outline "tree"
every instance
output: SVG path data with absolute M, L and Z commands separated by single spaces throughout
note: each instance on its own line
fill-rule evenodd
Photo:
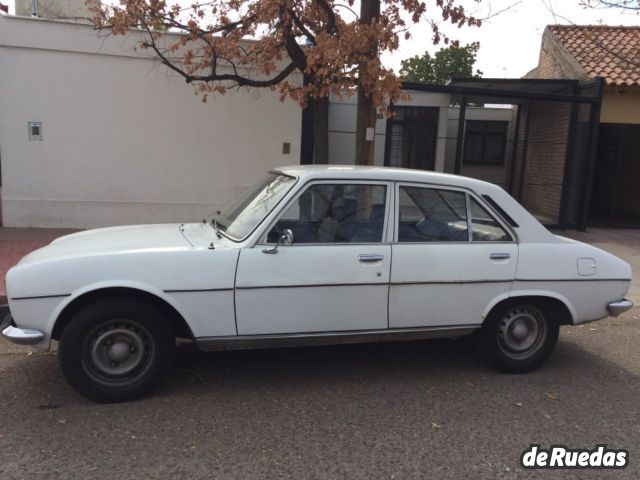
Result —
M 380 15 L 371 15 L 371 21 L 360 21 L 359 15 L 352 9 L 355 0 L 214 0 L 183 7 L 179 4 L 170 5 L 164 0 L 119 0 L 118 4 L 93 6 L 97 28 L 110 30 L 114 34 L 126 35 L 130 29 L 137 29 L 144 35 L 139 47 L 151 51 L 156 58 L 194 87 L 205 101 L 209 95 L 223 94 L 235 88 L 268 88 L 279 92 L 282 101 L 288 97 L 304 108 L 310 101 L 314 107 L 314 131 L 324 139 L 316 137 L 315 162 L 327 163 L 326 107 L 330 93 L 341 95 L 354 93 L 356 85 L 377 108 L 402 98 L 401 82 L 391 69 L 383 67 L 379 53 L 397 50 L 401 36 L 409 39 L 408 24 L 426 22 L 430 27 L 434 44 L 451 41 L 439 28 L 443 21 L 458 27 L 479 25 L 481 21 L 467 14 L 457 0 L 429 0 L 430 8 L 421 0 L 383 0 Z M 167 31 L 180 35 L 166 35 Z
M 438 50 L 433 57 L 428 51 L 421 56 L 415 56 L 401 61 L 400 77 L 404 81 L 421 83 L 446 84 L 451 78 L 481 78 L 482 72 L 478 70 L 473 70 L 479 48 L 478 42 L 463 46 L 451 46 Z
M 640 11 L 640 0 L 582 0 L 582 4 L 586 7 L 595 8 L 617 8 L 625 10 Z

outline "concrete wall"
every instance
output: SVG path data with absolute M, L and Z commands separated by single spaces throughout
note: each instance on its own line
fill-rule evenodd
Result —
M 483 180 L 500 185 L 504 188 L 506 184 L 507 167 L 510 160 L 510 150 L 509 146 L 510 142 L 510 130 L 508 130 L 504 165 L 469 165 L 462 162 L 461 171 L 462 175 Z M 444 171 L 448 173 L 453 173 L 455 167 L 456 145 L 459 121 L 459 107 L 453 107 L 449 109 L 447 123 L 445 164 Z M 467 120 L 507 121 L 511 123 L 514 119 L 514 109 L 510 108 L 489 108 L 467 107 L 465 116 Z
M 133 51 L 137 35 L 111 37 L 100 35 L 90 27 L 48 20 L 0 16 L 0 147 L 2 175 L 2 205 L 4 226 L 73 227 L 78 228 L 120 224 L 199 220 L 210 211 L 221 207 L 235 194 L 255 182 L 269 169 L 279 165 L 300 163 L 301 110 L 294 102 L 280 102 L 277 94 L 265 90 L 241 91 L 217 97 L 204 105 L 191 87 L 149 58 L 149 54 Z M 43 141 L 28 141 L 27 122 L 43 122 Z M 290 154 L 282 155 L 284 141 L 291 144 Z
M 339 164 L 354 164 L 355 154 L 356 110 L 356 95 L 342 97 L 332 96 L 329 111 L 329 162 Z M 412 96 L 409 100 L 397 103 L 398 106 L 408 105 L 415 106 L 430 106 L 439 108 L 438 127 L 438 137 L 436 147 L 435 171 L 440 171 L 444 169 L 447 130 L 447 120 L 450 98 L 449 94 L 422 92 L 407 92 Z M 384 166 L 385 141 L 387 119 L 379 118 L 376 123 L 375 132 L 374 161 L 375 165 Z

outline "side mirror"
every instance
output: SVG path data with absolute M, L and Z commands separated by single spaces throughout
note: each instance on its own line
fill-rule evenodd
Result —
M 280 240 L 283 245 L 292 245 L 293 243 L 293 233 L 291 229 L 285 229 L 282 235 Z
M 281 245 L 293 245 L 293 232 L 289 229 L 285 229 L 282 234 L 275 246 L 268 248 L 263 249 L 262 252 L 266 254 L 278 254 L 278 247 Z

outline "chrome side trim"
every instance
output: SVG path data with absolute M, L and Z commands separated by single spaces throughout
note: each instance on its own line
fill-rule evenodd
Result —
M 579 277 L 566 279 L 567 278 L 558 278 L 536 279 L 532 279 L 516 278 L 515 281 L 518 282 L 545 282 L 549 283 L 556 282 L 609 282 L 613 281 L 618 282 L 629 282 L 632 280 L 629 278 L 580 278 Z
M 482 325 L 460 325 L 410 328 L 380 329 L 373 330 L 320 332 L 264 335 L 249 335 L 196 338 L 196 342 L 201 349 L 207 351 L 248 349 L 253 348 L 272 348 L 325 345 L 378 342 L 385 341 L 398 341 L 445 337 L 463 336 L 472 333 Z
M 216 292 L 220 292 L 231 291 L 235 290 L 231 287 L 226 288 L 221 288 L 199 289 L 171 289 L 163 290 L 164 293 L 197 293 Z
M 236 286 L 236 290 L 265 289 L 292 288 L 308 288 L 315 287 L 319 288 L 324 287 L 350 287 L 373 286 L 379 286 L 388 287 L 388 282 L 381 281 L 376 283 L 346 283 L 324 284 L 310 284 L 288 285 L 260 285 Z
M 13 343 L 21 345 L 33 345 L 38 343 L 44 339 L 44 333 L 37 330 L 25 329 L 18 328 L 10 325 L 2 330 L 2 336 Z
M 35 296 L 19 297 L 11 297 L 11 300 L 21 300 L 42 299 L 57 298 L 68 297 L 72 295 L 70 294 L 54 294 L 50 295 L 39 295 Z
M 607 305 L 607 309 L 611 316 L 615 317 L 631 309 L 634 305 L 632 301 L 625 299 L 613 302 L 612 302 Z

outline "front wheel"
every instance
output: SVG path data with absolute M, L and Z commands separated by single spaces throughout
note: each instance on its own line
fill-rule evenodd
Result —
M 534 370 L 540 366 L 551 354 L 557 342 L 559 331 L 559 323 L 556 317 L 557 312 L 546 302 L 538 300 L 515 300 L 496 307 L 487 318 L 478 336 L 479 346 L 484 355 L 494 367 L 509 373 L 522 373 Z
M 169 320 L 161 309 L 150 303 L 139 299 L 127 297 L 112 297 L 97 300 L 78 311 L 64 330 L 60 340 L 58 355 L 63 374 L 74 389 L 89 399 L 101 402 L 118 402 L 136 399 L 145 394 L 159 382 L 172 361 L 175 347 L 175 340 Z

